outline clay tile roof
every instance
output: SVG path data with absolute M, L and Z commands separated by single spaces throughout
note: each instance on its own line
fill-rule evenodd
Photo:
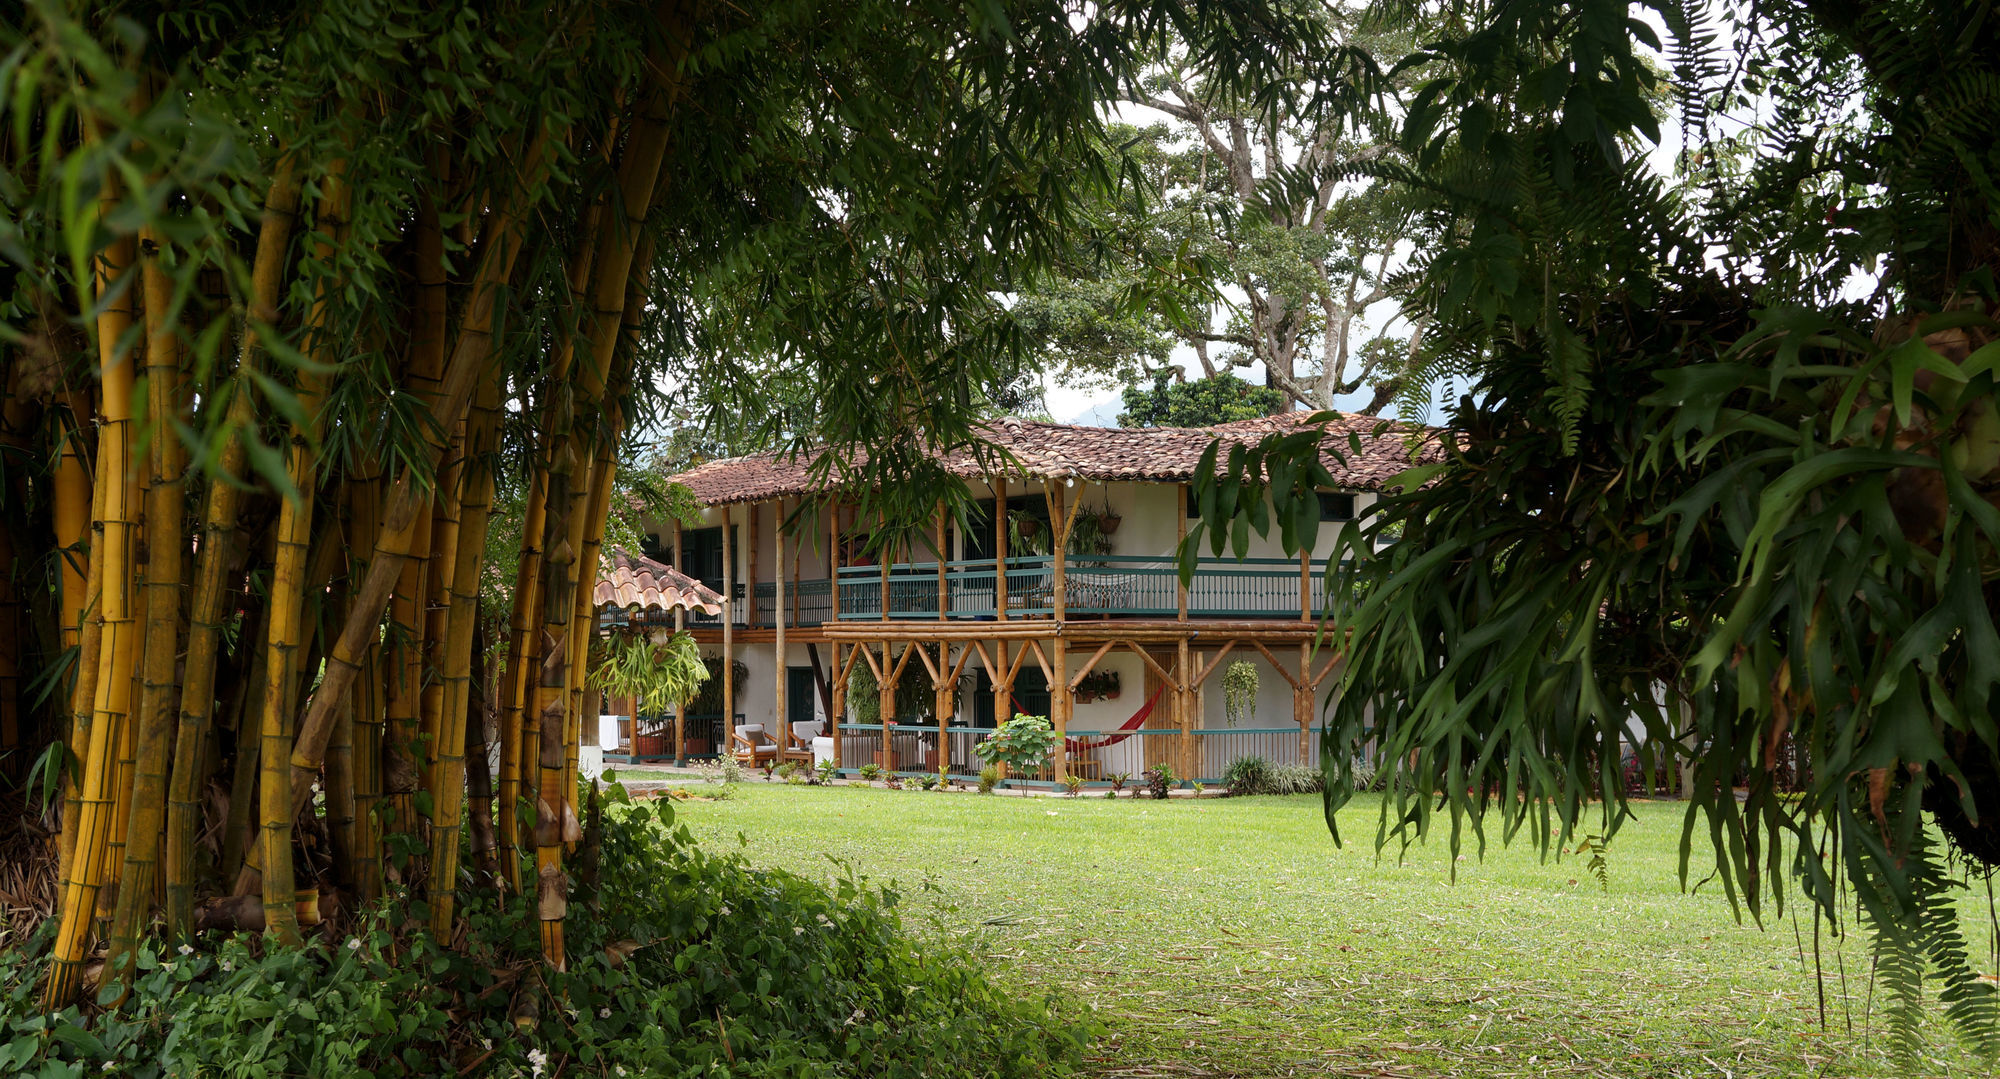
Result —
M 1004 417 L 985 424 L 985 438 L 1011 453 L 1031 477 L 1075 477 L 1088 480 L 1178 482 L 1190 479 L 1210 441 L 1220 437 L 1225 444 L 1253 444 L 1268 435 L 1299 429 L 1313 413 L 1297 411 L 1201 428 L 1124 428 L 1071 425 Z M 1414 465 L 1442 459 L 1436 431 L 1393 420 L 1379 437 L 1372 433 L 1382 421 L 1366 415 L 1336 413 L 1326 427 L 1325 445 L 1345 459 L 1328 457 L 1326 464 L 1342 489 L 1379 492 L 1390 478 Z M 814 493 L 822 488 L 809 475 L 810 458 L 761 454 L 706 462 L 672 478 L 688 487 L 698 503 L 722 505 Z M 983 478 L 972 456 L 956 452 L 945 459 L 946 468 L 967 479 Z M 1350 435 L 1360 437 L 1360 453 L 1351 448 Z M 1410 439 L 1414 433 L 1420 440 L 1413 455 Z
M 620 548 L 610 548 L 601 557 L 599 577 L 593 589 L 593 602 L 597 607 L 640 608 L 668 611 L 680 608 L 712 615 L 721 614 L 722 600 L 720 594 L 668 566 Z

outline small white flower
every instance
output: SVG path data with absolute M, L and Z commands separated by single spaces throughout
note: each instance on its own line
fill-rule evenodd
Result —
M 357 951 L 362 947 L 362 942 L 357 938 L 350 938 L 346 943 L 346 947 L 351 951 Z
M 804 927 L 800 926 L 793 926 L 794 936 L 803 935 L 805 931 Z
M 234 964 L 232 960 L 223 959 L 219 965 L 221 970 L 226 973 L 234 971 Z
M 102 1066 L 102 1070 L 107 1073 L 114 1071 L 116 1066 L 115 1061 L 111 1060 L 106 1060 Z
M 493 1047 L 493 1041 L 489 1038 L 481 1038 L 482 1049 L 491 1050 Z
M 832 927 L 834 923 L 826 914 L 822 913 L 816 915 L 817 922 L 824 927 Z
M 730 907 L 725 904 L 720 907 L 719 912 L 720 916 L 729 916 L 732 912 Z
M 601 1019 L 609 1019 L 612 1013 L 610 1008 L 608 1006 L 599 1008 L 598 1017 Z
M 177 949 L 179 954 L 183 956 L 193 955 L 194 950 L 190 944 L 183 943 Z
M 538 1077 L 543 1074 L 547 1063 L 547 1055 L 545 1051 L 540 1049 L 532 1049 L 526 1054 L 531 1065 L 533 1075 Z

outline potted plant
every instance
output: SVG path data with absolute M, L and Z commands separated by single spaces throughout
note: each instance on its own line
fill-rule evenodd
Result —
M 1114 534 L 1122 523 L 1122 518 L 1105 503 L 1100 505 L 1095 514 L 1100 531 L 1107 536 Z
M 1013 555 L 1045 555 L 1050 553 L 1048 530 L 1043 527 L 1044 522 L 1027 510 L 1014 510 L 1007 513 L 1009 553 Z
M 1223 682 L 1226 723 L 1232 727 L 1252 713 L 1259 688 L 1259 677 L 1255 664 L 1248 661 L 1238 661 L 1230 664 L 1225 671 Z
M 1046 762 L 1055 743 L 1055 734 L 1048 718 L 1017 713 L 1015 717 L 995 730 L 993 734 L 975 746 L 974 751 L 983 760 L 1005 771 L 1019 769 L 1035 770 Z

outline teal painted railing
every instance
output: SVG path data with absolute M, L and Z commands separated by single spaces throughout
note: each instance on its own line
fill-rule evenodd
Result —
M 1174 617 L 1178 609 L 1178 571 L 1171 558 L 1109 555 L 1070 557 L 1066 568 L 1065 607 L 1070 616 Z M 1300 608 L 1300 575 L 1297 561 L 1279 558 L 1201 559 L 1189 589 L 1189 616 L 1203 618 L 1232 617 L 1265 618 L 1295 616 Z M 947 618 L 994 618 L 996 569 L 991 561 L 962 561 L 945 563 Z M 1006 573 L 1009 617 L 1049 616 L 1054 612 L 1054 560 L 1048 555 L 1008 559 Z M 939 615 L 937 562 L 896 564 L 889 570 L 889 619 L 936 619 Z M 878 620 L 883 617 L 880 567 L 844 567 L 839 574 L 842 620 Z M 1317 566 L 1309 577 L 1309 602 L 1316 611 L 1323 601 L 1323 579 Z

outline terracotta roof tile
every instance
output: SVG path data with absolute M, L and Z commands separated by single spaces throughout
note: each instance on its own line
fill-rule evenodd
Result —
M 1249 445 L 1270 434 L 1299 429 L 1312 413 L 1298 411 L 1202 428 L 1123 428 L 1068 425 L 1006 417 L 985 424 L 988 441 L 1013 453 L 1031 477 L 1073 476 L 1087 480 L 1177 482 L 1189 479 L 1212 438 Z M 1380 437 L 1371 434 L 1382 421 L 1366 415 L 1338 413 L 1327 426 L 1326 447 L 1338 451 L 1345 460 L 1329 458 L 1326 464 L 1342 489 L 1379 492 L 1388 479 L 1412 466 L 1441 459 L 1436 430 L 1394 421 Z M 697 501 L 706 505 L 741 503 L 814 493 L 823 488 L 809 476 L 810 458 L 760 454 L 707 462 L 671 478 L 689 487 Z M 949 456 L 944 463 L 954 473 L 968 479 L 982 478 L 977 464 L 968 453 Z M 1423 438 L 1414 456 L 1408 440 L 1413 432 Z M 1349 434 L 1360 437 L 1360 454 L 1350 448 Z
M 600 561 L 599 577 L 593 589 L 593 602 L 597 607 L 614 606 L 620 608 L 640 607 L 646 609 L 668 611 L 681 608 L 713 615 L 721 614 L 722 598 L 720 594 L 666 565 L 619 548 L 606 550 Z

